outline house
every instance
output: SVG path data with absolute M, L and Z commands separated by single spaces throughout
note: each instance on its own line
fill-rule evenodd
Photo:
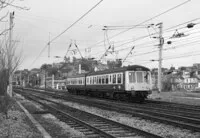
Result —
M 199 82 L 197 78 L 195 77 L 187 77 L 189 78 L 184 78 L 183 85 L 182 87 L 185 89 L 189 89 L 192 90 L 196 88 L 197 87 L 198 87 Z

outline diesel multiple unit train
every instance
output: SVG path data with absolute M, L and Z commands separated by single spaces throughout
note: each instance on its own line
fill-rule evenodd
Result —
M 143 66 L 137 65 L 133 65 L 131 66 L 123 67 L 115 69 L 110 70 L 112 69 L 102 71 L 92 72 L 93 73 L 80 74 L 73 76 L 68 77 L 66 81 L 68 91 L 71 93 L 79 94 L 92 95 L 97 95 L 101 97 L 108 97 L 116 99 L 122 99 L 127 98 L 131 100 L 133 100 L 144 101 L 151 92 L 151 74 L 149 69 Z

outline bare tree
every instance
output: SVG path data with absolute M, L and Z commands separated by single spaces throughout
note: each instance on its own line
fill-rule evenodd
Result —
M 10 45 L 8 41 L 9 40 L 5 41 L 4 45 L 5 46 L 1 48 L 1 53 L 0 60 L 1 70 L 6 70 L 8 71 L 9 81 L 8 80 L 9 84 L 9 95 L 12 96 L 12 80 L 14 72 L 20 64 L 22 60 L 22 56 L 20 55 L 22 55 L 21 51 L 18 55 L 17 52 L 17 47 L 16 42 L 12 42 Z
M 0 41 L 0 71 L 2 70 L 6 70 L 8 71 L 9 81 L 9 93 L 11 97 L 12 95 L 12 80 L 13 74 L 15 70 L 19 65 L 21 61 L 21 56 L 17 55 L 16 52 L 17 47 L 16 46 L 16 42 L 13 42 L 12 39 L 11 32 L 14 26 L 13 23 L 10 23 L 10 24 L 9 28 L 6 29 L 1 32 L 0 33 L 0 38 L 2 35 L 6 35 L 8 31 L 10 32 L 9 37 L 8 39 L 4 39 Z M 15 4 L 15 1 L 22 1 L 20 0 L 0 0 L 0 9 L 1 13 L 4 9 L 5 16 L 4 14 L 1 18 L 0 16 L 0 22 L 1 22 L 5 19 L 6 19 L 9 14 L 8 11 L 6 14 L 5 10 L 8 10 L 9 7 L 11 7 L 18 10 L 30 10 L 26 7 L 19 6 Z M 13 11 L 13 17 L 11 18 L 14 18 L 14 13 Z M 9 21 L 12 22 L 11 20 Z

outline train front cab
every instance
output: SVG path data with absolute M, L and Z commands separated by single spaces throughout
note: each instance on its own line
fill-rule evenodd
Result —
M 139 100 L 143 100 L 147 98 L 147 97 L 151 92 L 151 75 L 150 71 L 126 71 L 125 73 L 126 77 L 125 82 L 125 90 L 133 97 L 131 98 L 135 98 Z

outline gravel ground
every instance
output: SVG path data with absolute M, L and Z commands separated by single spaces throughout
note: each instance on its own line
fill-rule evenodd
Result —
M 55 116 L 49 113 L 40 105 L 34 102 L 24 99 L 24 97 L 22 96 L 17 97 L 20 98 L 20 101 L 23 105 L 33 116 L 44 128 L 53 138 L 69 138 L 76 137 L 76 138 L 80 137 L 82 138 L 86 136 L 82 133 L 72 128 L 65 123 L 56 118 Z M 42 111 L 45 111 L 45 113 L 42 113 Z M 39 112 L 41 113 L 38 113 Z
M 17 104 L 13 104 L 11 109 L 9 110 L 8 114 L 9 118 L 7 120 L 5 117 L 1 112 L 0 114 L 0 138 L 35 138 L 42 138 L 42 136 L 41 135 L 33 125 L 31 122 Z
M 137 117 L 133 117 L 130 115 L 119 113 L 113 111 L 103 110 L 98 108 L 86 106 L 77 103 L 62 101 L 64 100 L 53 100 L 58 101 L 66 105 L 92 113 L 109 119 L 125 124 L 150 132 L 157 134 L 166 138 L 200 138 L 200 133 L 196 132 L 192 132 L 189 130 L 183 129 L 169 125 L 167 125 L 155 122 L 149 120 L 145 120 Z

